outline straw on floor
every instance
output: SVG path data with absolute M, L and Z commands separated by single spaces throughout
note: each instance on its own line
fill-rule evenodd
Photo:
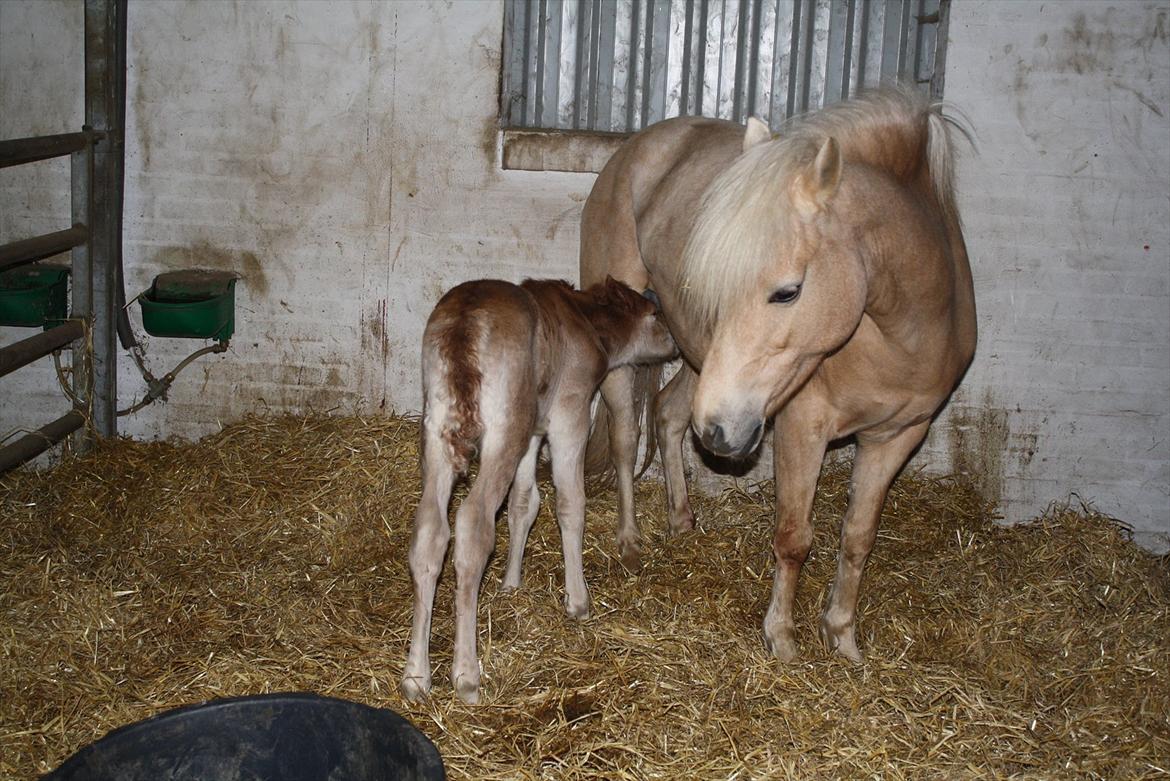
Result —
M 629 576 L 613 555 L 614 494 L 590 492 L 586 559 L 595 615 L 580 623 L 561 613 L 561 559 L 549 488 L 527 552 L 523 591 L 498 594 L 501 554 L 488 569 L 480 612 L 484 704 L 459 705 L 446 680 L 451 655 L 452 577 L 449 561 L 435 605 L 435 696 L 422 706 L 405 703 L 397 691 L 410 629 L 411 585 L 405 558 L 418 489 L 417 423 L 407 419 L 310 418 L 247 419 L 195 444 L 113 442 L 45 473 L 19 472 L 0 479 L 0 777 L 28 779 L 111 729 L 171 708 L 212 698 L 282 690 L 310 690 L 398 710 L 436 741 L 452 779 L 1043 778 L 1154 778 L 1170 772 L 1170 576 L 1166 562 L 1135 548 L 1122 525 L 1090 510 L 1057 508 L 1030 525 L 1002 528 L 972 490 L 953 480 L 905 476 L 893 488 L 865 581 L 859 616 L 865 664 L 855 667 L 824 653 L 816 636 L 817 615 L 835 566 L 836 536 L 848 489 L 844 467 L 827 467 L 816 501 L 816 542 L 801 583 L 797 617 L 804 661 L 784 666 L 764 654 L 760 627 L 770 588 L 771 487 L 747 486 L 695 501 L 701 529 L 667 540 L 662 486 L 644 480 L 637 504 L 647 540 L 644 571 Z M 506 549 L 506 523 L 500 523 L 497 555 Z

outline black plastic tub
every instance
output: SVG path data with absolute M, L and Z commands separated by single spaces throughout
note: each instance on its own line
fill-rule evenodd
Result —
M 55 771 L 42 778 L 52 781 L 329 781 L 445 781 L 445 771 L 435 746 L 408 721 L 392 711 L 313 694 L 285 693 L 209 701 L 204 704 L 176 709 L 118 729 L 77 752 Z

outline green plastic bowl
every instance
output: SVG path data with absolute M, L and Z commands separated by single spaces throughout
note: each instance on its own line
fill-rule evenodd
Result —
M 31 265 L 0 273 L 0 325 L 26 327 L 39 327 L 50 328 L 58 324 L 68 316 L 68 287 L 69 269 L 61 267 Z
M 164 337 L 213 339 L 226 343 L 234 333 L 234 290 L 237 277 L 234 273 L 194 270 L 164 273 L 156 277 L 151 287 L 138 298 L 144 328 L 150 335 Z

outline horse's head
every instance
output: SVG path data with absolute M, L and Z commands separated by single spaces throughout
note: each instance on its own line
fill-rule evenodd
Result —
M 865 303 L 866 279 L 855 230 L 844 221 L 843 162 L 837 142 L 830 137 L 769 140 L 749 127 L 743 155 L 710 187 L 686 250 L 687 299 L 696 317 L 705 322 L 711 336 L 692 406 L 692 426 L 707 448 L 716 454 L 740 458 L 754 450 L 762 439 L 765 422 L 807 381 L 823 357 L 842 346 L 859 324 Z

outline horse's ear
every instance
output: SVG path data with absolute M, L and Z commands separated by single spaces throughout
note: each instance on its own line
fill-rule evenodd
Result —
M 743 151 L 745 152 L 757 145 L 771 139 L 771 132 L 766 124 L 759 119 L 753 116 L 748 118 L 746 124 L 746 130 L 743 143 Z
M 803 217 L 810 218 L 822 211 L 828 202 L 835 194 L 839 185 L 843 166 L 839 146 L 834 138 L 829 137 L 821 146 L 815 158 L 809 166 L 795 181 L 794 204 Z

